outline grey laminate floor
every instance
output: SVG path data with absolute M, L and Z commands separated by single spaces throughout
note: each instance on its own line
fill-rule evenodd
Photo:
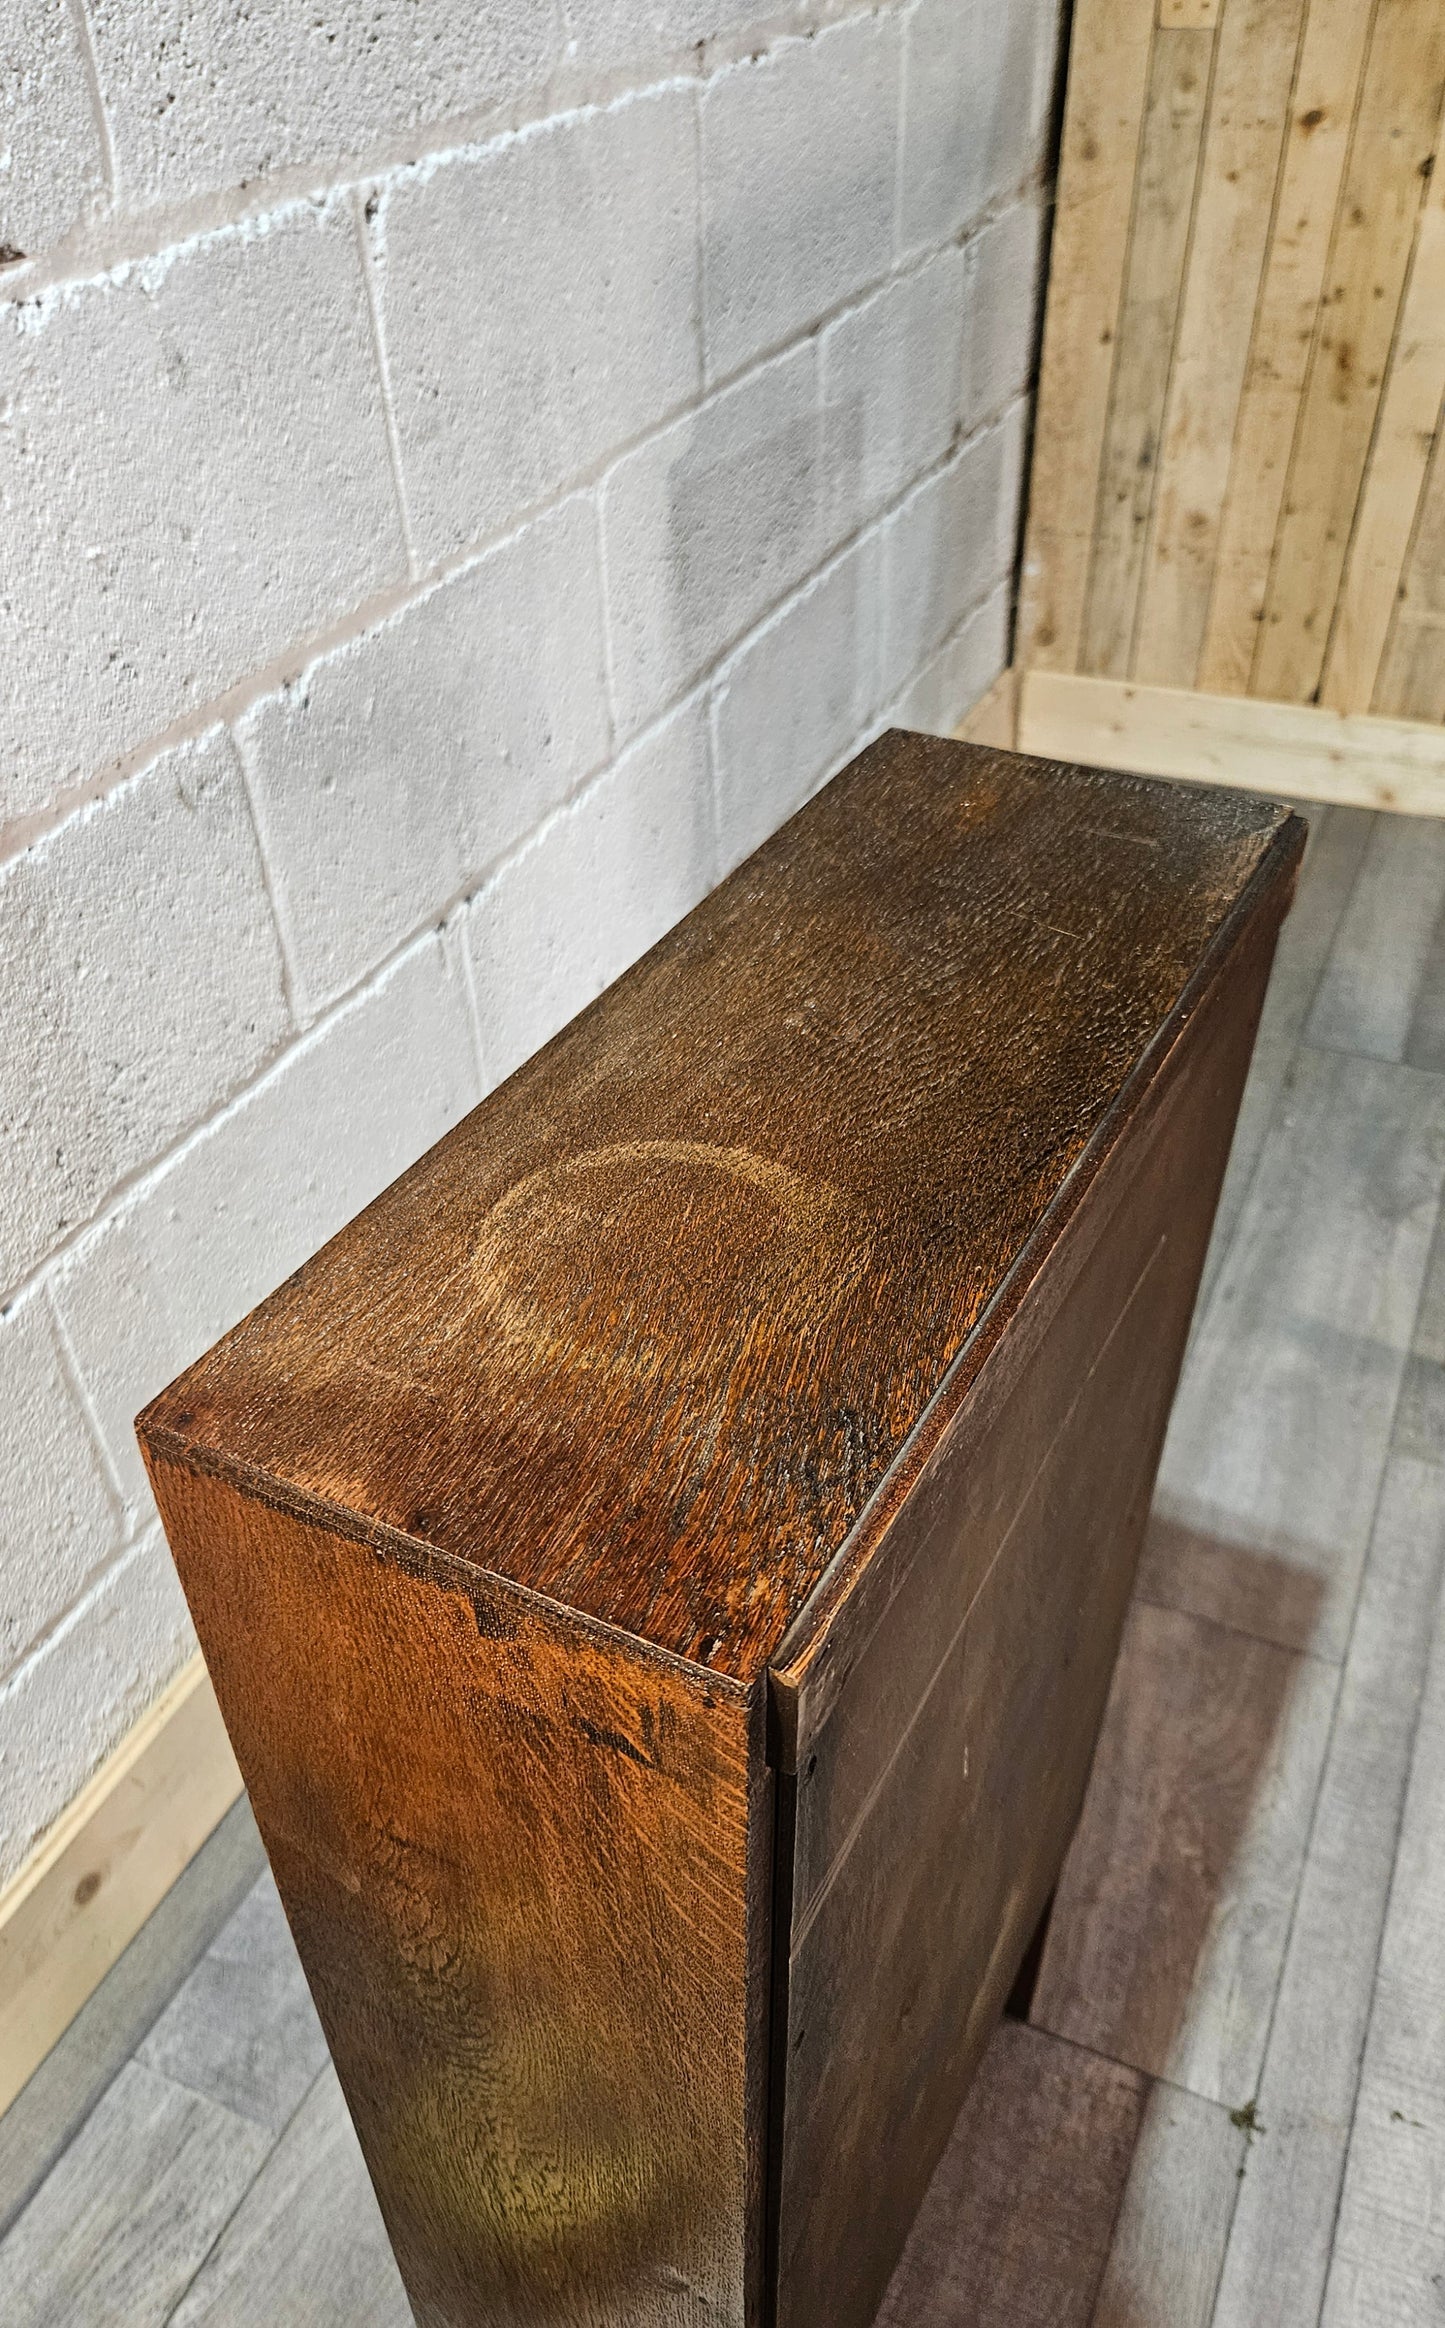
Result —
M 1445 2323 L 1445 1352 L 1445 826 L 1335 811 L 1320 816 L 1268 1004 L 1100 1751 L 1026 2023 L 1004 2024 L 939 2170 L 883 2310 L 887 2328 L 1418 2328 Z M 409 2316 L 248 1814 L 238 1806 L 0 2125 L 0 2320 L 10 2328 L 240 2328 L 402 2328 Z

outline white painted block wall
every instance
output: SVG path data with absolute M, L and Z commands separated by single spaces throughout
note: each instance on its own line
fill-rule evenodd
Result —
M 642 951 L 884 722 L 950 727 L 1003 664 L 1032 356 L 1058 0 L 429 0 L 283 0 L 246 12 L 209 0 L 11 0 L 0 38 L 0 1087 L 6 1202 L 0 1214 L 0 1881 L 7 1876 L 194 1646 L 130 1434 L 135 1410 Z

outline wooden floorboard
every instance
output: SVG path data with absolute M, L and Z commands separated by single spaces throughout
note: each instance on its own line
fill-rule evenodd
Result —
M 1396 1062 L 1411 1058 L 1416 1019 L 1423 1005 L 1432 1021 L 1438 1013 L 1439 935 L 1445 916 L 1445 825 L 1435 819 L 1377 817 L 1347 907 L 1341 917 L 1308 1023 L 1308 1042 Z M 1438 1064 L 1437 1048 L 1432 1048 L 1429 1063 Z
M 1301 1047 L 1290 1063 L 1235 1234 L 1194 1339 L 1172 1416 L 1141 1575 L 1143 1595 L 1337 1661 L 1343 1656 L 1431 1243 L 1445 1165 L 1445 1080 L 1398 1064 Z
M 1056 1904 L 1028 2023 L 1000 2029 L 938 2170 L 879 2317 L 886 2328 L 1441 2328 L 1445 2320 L 1445 1297 L 1445 858 L 1436 829 L 1334 808 L 1320 820 L 1271 984 L 1137 1594 L 1085 1810 Z M 191 1870 L 0 2125 L 0 2323 L 30 2328 L 404 2328 L 408 2316 L 371 2191 L 269 1881 L 258 1883 L 255 1832 L 242 1808 Z
M 1436 2325 L 1445 2314 L 1445 1606 L 1442 1600 L 1437 1611 L 1348 2151 L 1341 2207 L 1322 2317 L 1323 2328 L 1374 2328 L 1377 2323 Z
M 1243 2107 L 1256 2092 L 1338 1686 L 1334 1667 L 1185 1612 L 1136 1603 L 1126 1631 L 1081 1823 L 1061 1878 L 1030 2016 L 1036 2025 L 1232 2108 Z
M 1196 1311 L 1201 1318 L 1235 1229 L 1291 1062 L 1300 1041 L 1343 913 L 1346 909 L 1377 819 L 1371 812 L 1334 806 L 1309 813 L 1310 836 L 1295 903 L 1282 933 L 1233 1142 Z
M 1155 2084 L 1148 2096 L 1091 2328 L 1210 2328 L 1215 2292 L 1250 2137 L 1234 2112 L 1165 2084 Z
M 243 1799 L 229 1812 L 0 2120 L 0 2235 L 5 2232 L 215 1936 L 264 1868 L 264 1853 L 248 1803 Z
M 411 2328 L 412 2318 L 335 2074 L 328 2064 L 316 2081 L 180 2305 L 168 2328 L 333 2328 Z
M 1215 2328 L 1314 2328 L 1322 2298 L 1431 1631 L 1439 1598 L 1445 1529 L 1445 1470 L 1408 1456 L 1391 1455 L 1373 1536 L 1256 2103 L 1261 2132 L 1250 2150 L 1221 2283 Z
M 253 1887 L 195 1967 L 137 2051 L 137 2058 L 149 2067 L 277 2133 L 287 2124 L 327 2059 L 324 2040 L 269 1871 Z
M 1005 2022 L 994 2038 L 924 2202 L 877 2319 L 879 2328 L 1060 2328 L 1088 2328 L 1124 2192 L 1149 2085 L 1139 2074 L 1018 2022 Z
M 0 2320 L 15 2328 L 161 2328 L 252 2182 L 272 2144 L 265 2130 L 135 2062 L 127 2063 L 0 2246 Z

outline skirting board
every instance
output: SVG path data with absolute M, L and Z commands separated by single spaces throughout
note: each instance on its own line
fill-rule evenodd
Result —
M 240 1793 L 242 1785 L 203 1661 L 198 1653 L 169 1685 L 71 1805 L 0 1896 L 0 2112 L 12 2101 Z
M 1180 780 L 1233 786 L 1260 793 L 1420 815 L 1445 816 L 1445 726 L 1241 697 L 1214 695 L 1030 668 L 1021 674 L 1017 748 L 1039 755 Z

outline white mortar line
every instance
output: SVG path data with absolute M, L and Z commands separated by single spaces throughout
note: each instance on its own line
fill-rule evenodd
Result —
M 294 1031 L 299 1032 L 303 1024 L 298 1002 L 299 979 L 296 961 L 296 948 L 287 913 L 273 874 L 270 854 L 248 758 L 235 727 L 226 727 L 227 742 L 239 776 L 261 869 L 263 886 L 275 934 L 280 962 L 283 999 L 287 1017 Z
M 43 1627 L 0 1674 L 0 1706 L 20 1686 L 36 1663 L 53 1648 L 59 1638 L 74 1627 L 109 1576 L 139 1549 L 149 1535 L 159 1534 L 159 1521 L 150 1516 L 89 1571 L 64 1606 L 51 1614 Z
M 364 197 L 360 189 L 354 189 L 350 198 L 370 321 L 372 341 L 379 379 L 393 481 L 410 578 L 419 580 L 420 572 L 406 487 L 383 322 L 371 228 L 372 216 L 384 214 L 385 192 L 377 188 Z
M 165 1147 L 113 1183 L 91 1213 L 70 1225 L 62 1239 L 0 1295 L 0 1314 L 47 1282 L 77 1247 L 122 1211 L 136 1194 L 224 1124 L 270 1080 L 280 1075 L 303 1049 L 322 1042 L 340 1016 L 362 1005 L 411 951 L 437 937 L 444 941 L 448 924 L 519 858 L 545 841 L 550 831 L 614 771 L 616 758 L 591 768 L 521 837 L 471 872 L 463 883 L 391 947 L 388 952 L 339 995 L 328 1001 L 304 1026 L 293 1022 L 293 1033 L 203 1117 L 185 1127 Z M 626 748 L 647 743 L 679 706 L 676 702 L 641 728 Z M 678 702 L 703 694 L 707 678 L 697 682 Z
M 107 200 L 113 206 L 118 198 L 120 187 L 114 138 L 101 80 L 97 53 L 86 0 L 71 0 L 71 12 L 101 144 L 103 170 Z
M 364 153 L 293 164 L 253 180 L 141 209 L 129 217 L 83 222 L 59 243 L 6 274 L 0 306 L 57 284 L 88 279 L 119 264 L 153 255 L 170 243 L 243 222 L 285 202 L 362 188 L 379 178 L 422 167 L 546 127 L 570 115 L 598 111 L 685 81 L 699 85 L 733 64 L 835 23 L 901 11 L 907 0 L 814 0 L 768 13 L 722 36 L 604 71 L 587 65 L 565 66 L 511 101 L 450 114 L 380 141 Z
M 908 115 L 910 40 L 912 21 L 917 9 L 918 0 L 908 0 L 900 15 L 895 169 L 892 232 L 892 248 L 896 265 L 903 254 L 902 221 Z
M 89 1390 L 79 1367 L 65 1323 L 51 1286 L 47 1282 L 42 1293 L 64 1380 L 82 1416 L 99 1458 L 116 1517 L 118 1534 L 124 1543 L 131 1511 L 131 1506 L 99 1422 Z
M 480 1094 L 485 1097 L 495 1085 L 487 1058 L 474 967 L 464 925 L 468 917 L 471 901 L 468 897 L 450 916 L 442 931 L 443 943 L 451 946 L 463 984 L 463 991 L 467 1007 Z
M 98 769 L 90 778 L 60 789 L 43 808 L 0 825 L 0 871 L 8 861 L 64 825 L 77 811 L 103 798 L 174 745 L 195 739 L 222 720 L 231 722 L 320 659 L 406 609 L 516 538 L 530 525 L 574 497 L 602 485 L 622 460 L 793 350 L 818 341 L 831 324 L 862 307 L 893 283 L 905 280 L 947 249 L 964 248 L 1043 183 L 1037 168 L 1007 194 L 998 197 L 945 242 L 926 249 L 850 294 L 790 341 L 750 359 L 734 373 L 695 391 L 526 510 L 509 514 L 502 528 L 478 539 L 415 577 L 374 592 L 332 623 L 295 641 L 267 662 Z

